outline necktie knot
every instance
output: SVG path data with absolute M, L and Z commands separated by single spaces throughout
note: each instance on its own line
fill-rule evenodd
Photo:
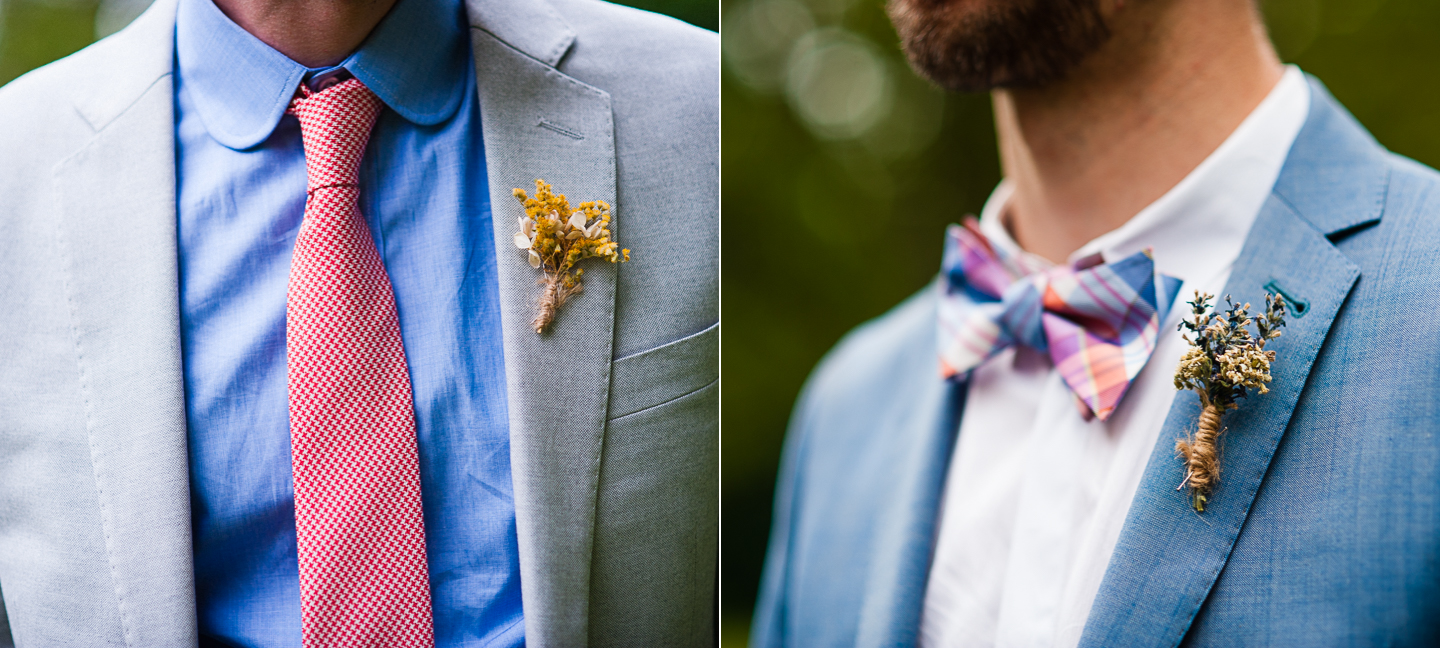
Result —
M 1153 353 L 1162 321 L 1181 286 L 1179 280 L 1158 273 L 1149 250 L 1107 264 L 1096 254 L 1068 266 L 1042 267 L 1031 261 L 996 250 L 981 233 L 972 217 L 962 226 L 951 226 L 947 232 L 938 328 L 941 372 L 947 379 L 962 375 L 1011 345 L 1024 345 L 1047 353 L 1078 401 L 1082 415 L 1108 420 L 1130 384 Z
M 372 129 L 383 105 L 377 96 L 357 78 L 351 78 L 316 93 L 302 84 L 286 112 L 297 117 L 300 123 L 306 162 L 309 192 L 335 187 L 353 187 L 358 185 L 359 167 Z

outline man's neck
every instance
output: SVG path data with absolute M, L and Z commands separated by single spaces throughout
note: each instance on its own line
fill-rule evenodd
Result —
M 1037 89 L 994 91 L 993 99 L 1003 170 L 1015 189 L 1007 208 L 1007 224 L 1018 243 L 1027 250 L 1059 263 L 1094 237 L 1117 228 L 1178 183 L 1223 142 L 1278 82 L 1283 70 L 1256 12 L 1236 11 L 1233 3 L 1250 4 L 1251 0 L 1199 2 L 1161 1 L 1118 4 L 1109 18 L 1115 36 L 1059 84 Z
M 357 49 L 368 35 L 393 6 L 397 0 L 214 0 L 216 6 L 237 24 L 266 44 L 300 64 L 313 68 L 336 65 Z

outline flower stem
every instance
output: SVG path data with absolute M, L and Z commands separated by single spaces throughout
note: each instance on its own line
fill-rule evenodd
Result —
M 1176 450 L 1186 462 L 1188 470 L 1187 482 L 1194 497 L 1193 506 L 1198 511 L 1203 511 L 1207 495 L 1219 478 L 1218 454 L 1216 445 L 1222 432 L 1221 419 L 1224 410 L 1202 393 L 1202 411 L 1199 418 L 1196 432 L 1192 438 L 1177 440 Z
M 560 305 L 559 290 L 561 281 L 557 272 L 554 274 L 547 272 L 541 282 L 544 287 L 537 306 L 537 312 L 532 324 L 537 333 L 543 333 L 553 322 L 556 312 Z

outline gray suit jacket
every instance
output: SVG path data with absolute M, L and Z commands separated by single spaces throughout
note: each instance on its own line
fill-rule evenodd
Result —
M 715 35 L 659 16 L 589 0 L 468 0 L 499 263 L 515 496 L 528 645 L 700 645 L 714 642 L 718 509 L 718 44 Z M 121 33 L 0 89 L 0 602 L 0 646 L 188 646 L 196 644 L 185 418 L 177 296 L 173 87 L 174 0 L 161 0 Z M 510 190 L 529 186 L 540 176 L 571 194 L 614 204 L 616 237 L 635 253 L 630 264 L 588 266 L 585 294 L 565 307 L 550 334 L 538 337 L 529 326 L 537 276 L 511 242 L 518 206 Z

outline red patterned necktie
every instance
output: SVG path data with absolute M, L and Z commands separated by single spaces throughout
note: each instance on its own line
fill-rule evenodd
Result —
M 382 105 L 374 93 L 353 77 L 316 94 L 303 86 L 288 110 L 300 121 L 309 183 L 304 219 L 294 247 L 287 300 L 287 367 L 303 641 L 305 648 L 432 648 L 433 624 L 427 567 L 416 432 L 410 384 L 392 286 L 358 205 L 358 170 L 369 136 Z

